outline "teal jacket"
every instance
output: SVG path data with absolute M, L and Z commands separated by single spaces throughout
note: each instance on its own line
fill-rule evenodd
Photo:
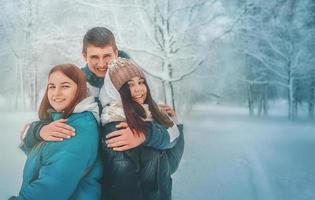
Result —
M 93 115 L 90 111 L 83 111 L 81 102 L 76 108 L 73 114 L 71 114 L 67 121 L 69 125 L 75 128 L 76 135 L 71 139 L 60 142 L 42 142 L 31 149 L 24 146 L 21 147 L 28 155 L 25 165 L 23 175 L 23 182 L 17 200 L 57 200 L 66 200 L 70 199 L 79 200 L 85 200 L 89 199 L 94 200 L 100 199 L 101 188 L 100 187 L 100 181 L 102 174 L 102 164 L 99 159 L 98 150 L 99 139 L 98 126 L 95 116 L 98 116 L 98 114 Z M 85 108 L 94 108 L 98 109 L 97 104 L 91 104 L 87 106 L 84 105 Z M 60 113 L 52 113 L 53 120 L 60 118 Z M 91 103 L 94 97 L 82 101 Z

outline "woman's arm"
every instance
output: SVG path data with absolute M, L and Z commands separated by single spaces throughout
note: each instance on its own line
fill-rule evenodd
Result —
M 166 150 L 166 153 L 168 157 L 170 168 L 170 170 L 172 175 L 177 169 L 181 160 L 184 150 L 184 140 L 183 125 L 181 124 L 177 126 L 180 132 L 180 137 L 179 135 L 178 140 L 176 144 L 173 148 Z
M 78 126 L 74 126 L 77 132 L 77 136 L 69 140 L 59 143 L 51 143 L 46 145 L 47 149 L 43 150 L 42 159 L 42 166 L 40 166 L 38 178 L 29 184 L 22 187 L 17 199 L 69 199 L 76 189 L 81 179 L 85 174 L 92 162 L 96 160 L 97 156 L 98 142 L 98 135 L 96 122 L 92 123 L 85 120 L 78 124 Z
M 146 138 L 144 144 L 142 145 L 162 150 L 165 149 L 169 149 L 175 146 L 177 142 L 179 136 L 179 132 L 178 128 L 176 124 L 174 124 L 174 126 L 167 129 L 162 125 L 158 123 L 153 121 L 154 122 L 146 122 L 147 133 L 145 134 Z
M 43 141 L 61 141 L 65 138 L 69 138 L 69 137 L 73 136 L 74 130 L 71 126 L 69 126 L 65 123 L 67 119 L 61 119 L 56 121 L 42 120 L 33 122 L 21 134 L 21 138 L 22 142 L 20 146 L 21 150 L 23 150 L 27 155 L 33 147 L 39 143 Z
M 28 155 L 32 148 L 36 145 L 42 141 L 39 134 L 41 128 L 46 125 L 49 124 L 49 121 L 45 120 L 41 120 L 39 121 L 35 121 L 28 125 L 28 128 L 24 129 L 23 133 L 21 133 L 21 138 L 22 142 L 20 146 L 19 146 L 22 151 L 27 155 Z

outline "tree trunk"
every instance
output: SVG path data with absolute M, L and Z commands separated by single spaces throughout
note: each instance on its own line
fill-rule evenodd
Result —
M 314 103 L 313 102 L 309 102 L 308 105 L 308 114 L 309 118 L 313 119 L 314 117 Z
M 175 95 L 174 91 L 173 84 L 174 83 L 170 82 L 170 87 L 172 99 L 172 104 L 171 104 L 174 110 L 175 111 L 176 111 L 175 102 Z
M 314 117 L 314 93 L 315 81 L 313 81 L 314 79 L 313 75 L 312 77 L 311 87 L 310 92 L 310 97 L 308 103 L 308 114 L 309 118 L 313 119 Z
M 251 85 L 250 83 L 246 85 L 247 91 L 247 98 L 248 104 L 249 114 L 250 116 L 254 115 L 254 103 L 251 90 Z
M 172 93 L 170 85 L 170 82 L 165 81 L 164 87 L 165 101 L 166 99 L 165 103 L 169 105 L 172 105 Z
M 261 116 L 262 112 L 263 103 L 263 99 L 262 94 L 261 95 L 258 102 L 260 102 L 258 104 L 258 108 L 257 115 L 260 116 Z
M 24 78 L 24 72 L 22 67 L 20 67 L 19 70 L 19 75 L 20 91 L 21 89 L 20 95 L 22 95 L 18 97 L 18 102 L 20 102 L 19 104 L 23 105 L 22 106 L 22 108 L 21 106 L 22 110 L 25 110 L 26 106 L 25 99 L 24 81 L 23 76 Z
M 294 111 L 294 104 L 293 89 L 293 82 L 291 77 L 289 77 L 289 81 L 288 96 L 288 116 L 289 120 L 293 121 L 295 120 Z
M 298 103 L 299 102 L 295 101 L 294 101 L 293 105 L 294 103 L 293 112 L 293 119 L 295 120 L 297 118 L 298 114 Z
M 264 85 L 263 92 L 264 90 L 263 97 L 263 112 L 264 116 L 267 116 L 268 114 L 268 85 Z

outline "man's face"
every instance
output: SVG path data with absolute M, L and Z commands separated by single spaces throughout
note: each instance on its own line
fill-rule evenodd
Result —
M 108 67 L 108 65 L 112 60 L 117 58 L 118 54 L 118 50 L 114 51 L 112 47 L 113 46 L 97 47 L 92 45 L 88 45 L 86 50 L 87 51 L 83 53 L 83 56 L 88 66 L 89 70 L 95 74 L 97 76 L 101 78 L 105 77 L 106 72 Z

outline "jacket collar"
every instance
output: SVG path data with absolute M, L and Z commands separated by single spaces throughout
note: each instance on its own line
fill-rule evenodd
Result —
M 73 114 L 88 111 L 92 113 L 99 124 L 100 119 L 99 118 L 99 111 L 98 104 L 93 96 L 89 96 L 76 105 L 74 109 Z M 49 112 L 52 120 L 55 121 L 61 119 L 61 118 L 64 113 L 65 112 L 58 112 L 52 109 L 50 109 L 46 112 Z
M 85 66 L 86 67 L 81 68 L 81 69 L 85 75 L 86 78 L 88 83 L 95 87 L 100 88 L 103 86 L 104 82 L 104 78 L 101 78 L 97 76 L 92 72 L 90 70 L 88 67 L 87 63 Z

